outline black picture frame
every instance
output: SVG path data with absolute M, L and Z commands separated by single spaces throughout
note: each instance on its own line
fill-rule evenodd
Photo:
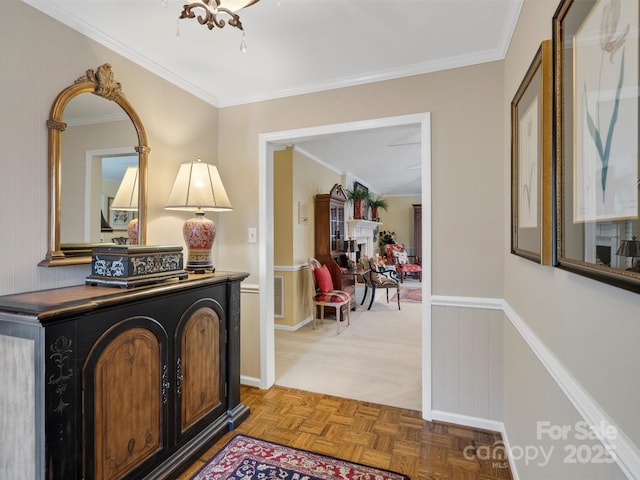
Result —
M 638 34 L 640 19 L 638 0 L 620 0 L 618 11 L 602 0 L 561 0 L 553 18 L 553 38 L 555 81 L 555 126 L 556 158 L 555 208 L 556 222 L 556 265 L 561 268 L 615 286 L 640 293 L 640 269 L 635 256 L 640 244 L 635 237 L 640 237 L 639 204 L 639 100 L 637 94 L 640 76 L 639 60 L 640 42 Z

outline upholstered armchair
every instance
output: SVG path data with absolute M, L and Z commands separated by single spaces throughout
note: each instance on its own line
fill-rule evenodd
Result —
M 361 276 L 363 280 L 365 288 L 362 303 L 363 305 L 366 298 L 368 290 L 371 289 L 371 299 L 368 308 L 370 310 L 374 301 L 376 289 L 385 289 L 387 303 L 389 303 L 389 290 L 395 290 L 397 298 L 398 308 L 400 311 L 400 300 L 399 283 L 388 276 L 389 272 L 380 272 L 376 260 L 365 257 L 360 261 L 364 272 Z
M 386 244 L 386 253 L 388 261 L 394 265 L 400 279 L 400 282 L 403 283 L 405 276 L 411 274 L 416 276 L 421 282 L 421 274 L 422 270 L 419 258 L 407 255 L 404 244 Z

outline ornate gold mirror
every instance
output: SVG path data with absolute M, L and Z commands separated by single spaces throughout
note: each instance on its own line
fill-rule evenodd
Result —
M 147 195 L 147 165 L 149 149 L 144 128 L 136 112 L 123 95 L 121 84 L 115 81 L 110 64 L 103 64 L 95 71 L 91 69 L 58 95 L 52 106 L 48 123 L 49 230 L 47 255 L 38 265 L 48 267 L 91 263 L 91 247 L 108 243 L 130 243 L 144 245 L 146 241 Z M 137 167 L 137 210 L 133 212 L 109 208 L 128 167 Z M 137 218 L 137 237 L 128 234 L 126 221 Z

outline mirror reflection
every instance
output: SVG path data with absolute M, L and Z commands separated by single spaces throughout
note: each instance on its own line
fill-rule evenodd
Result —
M 64 109 L 63 121 L 68 125 L 62 135 L 61 150 L 61 223 L 60 241 L 63 249 L 68 244 L 112 242 L 112 238 L 127 237 L 126 228 L 131 212 L 111 211 L 109 207 L 119 186 L 127 166 L 138 166 L 138 158 L 134 147 L 137 143 L 137 134 L 129 118 L 119 105 L 90 93 L 75 96 Z M 107 222 L 108 226 L 102 225 L 102 216 Z M 120 221 L 127 216 L 127 222 Z
M 638 220 L 623 220 L 621 221 L 612 221 L 588 223 L 583 225 L 575 224 L 565 226 L 565 255 L 574 258 L 580 258 L 589 263 L 601 266 L 614 268 L 636 273 L 640 272 L 640 265 L 637 258 L 640 257 L 639 224 Z

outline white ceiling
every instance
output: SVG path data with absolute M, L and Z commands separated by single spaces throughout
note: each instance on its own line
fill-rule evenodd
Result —
M 413 125 L 373 128 L 365 130 L 319 136 L 311 139 L 295 140 L 295 148 L 307 156 L 320 162 L 342 174 L 346 171 L 365 185 L 375 194 L 385 196 L 419 195 L 421 191 L 421 125 Z
M 256 4 L 238 12 L 246 32 L 247 53 L 240 53 L 242 32 L 228 25 L 221 29 L 210 30 L 193 19 L 177 20 L 185 1 L 175 0 L 22 0 L 27 3 L 217 107 L 223 107 L 430 72 L 503 59 L 524 0 L 261 0 Z M 376 192 L 388 195 L 400 188 L 384 183 L 385 175 L 375 179 L 376 166 L 387 160 L 376 155 L 386 149 L 400 169 L 409 170 L 414 166 L 419 145 L 390 147 L 403 132 L 392 129 L 377 140 L 362 133 L 328 137 L 307 142 L 299 147 L 328 164 L 336 162 L 342 171 L 347 158 L 349 171 L 369 183 Z

